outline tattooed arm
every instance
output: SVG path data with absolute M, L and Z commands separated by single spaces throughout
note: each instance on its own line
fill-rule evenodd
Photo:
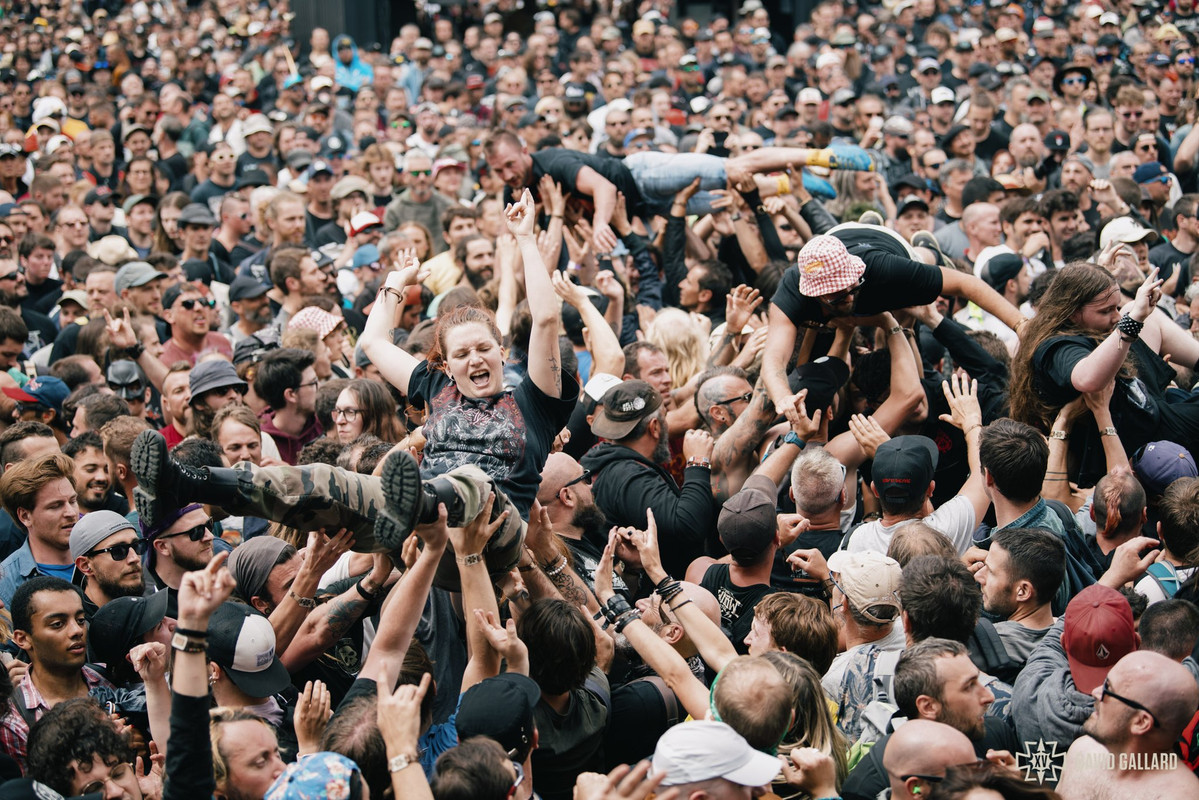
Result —
M 765 434 L 774 424 L 776 413 L 767 393 L 763 380 L 759 379 L 749 405 L 726 431 L 716 439 L 712 456 L 712 480 L 714 494 L 718 502 L 722 503 L 738 491 L 757 465 L 756 454 Z
M 558 335 L 561 318 L 561 303 L 557 296 L 537 245 L 533 229 L 534 204 L 530 193 L 526 190 L 520 201 L 509 206 L 507 212 L 509 229 L 516 238 L 525 264 L 524 274 L 526 291 L 533 325 L 528 351 L 528 376 L 540 391 L 552 397 L 561 397 L 563 389 Z
M 355 584 L 341 594 L 322 604 L 309 613 L 300 629 L 279 658 L 290 671 L 302 669 L 341 639 L 360 618 L 371 604 Z M 369 595 L 377 594 L 391 573 L 392 564 L 387 554 L 375 554 L 373 568 L 360 582 L 363 592 Z

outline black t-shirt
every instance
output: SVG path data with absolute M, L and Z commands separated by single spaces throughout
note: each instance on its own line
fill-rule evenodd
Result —
M 989 163 L 993 160 L 994 154 L 1000 150 L 1006 149 L 1009 145 L 1009 138 L 1003 134 L 993 126 L 989 131 L 986 139 L 976 143 L 975 150 L 975 155 L 985 160 Z
M 218 184 L 210 178 L 191 190 L 190 196 L 191 202 L 206 204 L 214 214 L 219 215 L 219 206 L 221 198 L 233 191 L 235 183 L 224 186 Z
M 771 585 L 774 589 L 798 593 L 823 600 L 826 596 L 821 582 L 802 571 L 794 572 L 785 559 L 797 550 L 814 548 L 819 550 L 826 560 L 837 550 L 844 535 L 840 529 L 832 530 L 809 530 L 804 532 L 791 544 L 776 551 L 771 574 Z
M 584 201 L 589 207 L 593 205 L 591 197 L 581 193 L 577 185 L 577 176 L 582 167 L 589 167 L 615 185 L 616 189 L 624 194 L 630 212 L 640 211 L 642 203 L 641 196 L 631 173 L 620 160 L 581 153 L 561 148 L 552 148 L 539 151 L 532 155 L 533 165 L 532 185 L 531 189 L 536 197 L 538 183 L 543 175 L 549 175 L 562 186 L 563 191 L 571 194 L 578 200 Z M 512 202 L 512 192 L 510 188 L 505 188 L 505 202 Z
M 776 591 L 772 586 L 764 584 L 756 584 L 749 586 L 738 586 L 731 580 L 729 564 L 716 563 L 709 566 L 700 582 L 701 586 L 711 592 L 716 598 L 720 607 L 722 629 L 740 655 L 747 653 L 748 649 L 744 641 L 751 629 L 753 618 L 753 610 L 761 599 Z
M 1149 250 L 1149 261 L 1159 269 L 1159 279 L 1168 280 L 1176 268 L 1181 270 L 1176 290 L 1176 295 L 1181 295 L 1189 281 L 1184 283 L 1184 278 L 1189 278 L 1189 263 L 1192 253 L 1185 253 L 1177 249 L 1171 241 L 1167 240 Z
M 540 476 L 556 434 L 564 427 L 576 403 L 579 388 L 576 379 L 563 377 L 563 398 L 553 398 L 543 393 L 531 379 L 524 380 L 517 388 L 486 398 L 465 398 L 450 377 L 443 372 L 430 370 L 427 362 L 423 362 L 413 373 L 408 385 L 411 403 L 428 406 L 429 412 L 423 431 L 427 441 L 421 466 L 422 475 L 429 479 L 465 464 L 473 464 L 492 477 L 526 520 L 540 483 Z
M 864 282 L 854 304 L 853 311 L 855 315 L 867 316 L 890 310 L 931 303 L 942 293 L 943 278 L 939 269 L 919 262 L 885 253 L 867 244 L 868 250 L 853 245 L 849 251 L 865 260 Z M 798 327 L 819 327 L 828 317 L 824 308 L 816 299 L 803 296 L 799 290 L 799 271 L 797 266 L 792 266 L 784 273 L 772 301 Z

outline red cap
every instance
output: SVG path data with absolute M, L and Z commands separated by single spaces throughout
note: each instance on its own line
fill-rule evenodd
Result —
M 1068 604 L 1064 617 L 1064 629 L 1062 641 L 1076 688 L 1081 692 L 1089 694 L 1105 680 L 1109 670 L 1124 656 L 1137 649 L 1138 641 L 1130 604 L 1118 591 L 1096 583 L 1082 590 Z

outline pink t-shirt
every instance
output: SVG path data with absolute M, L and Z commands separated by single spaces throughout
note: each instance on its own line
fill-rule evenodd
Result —
M 199 357 L 212 353 L 220 353 L 232 361 L 233 353 L 232 345 L 225 335 L 215 332 L 209 332 L 206 336 L 202 347 L 195 353 L 188 352 L 179 347 L 173 338 L 166 343 L 161 358 L 162 362 L 169 367 L 180 361 L 185 361 L 194 366 Z

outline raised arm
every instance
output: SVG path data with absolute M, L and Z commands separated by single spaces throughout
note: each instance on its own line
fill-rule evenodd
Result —
M 550 278 L 536 244 L 534 229 L 535 208 L 531 193 L 526 189 L 518 202 L 510 204 L 506 210 L 508 230 L 515 236 L 524 261 L 525 287 L 533 324 L 528 353 L 528 376 L 543 393 L 552 397 L 561 397 L 563 388 L 558 334 L 561 321 L 561 305 L 556 298 Z
M 391 333 L 403 313 L 406 289 L 427 279 L 427 269 L 423 275 L 413 250 L 405 250 L 397 254 L 396 261 L 397 269 L 388 274 L 384 285 L 379 291 L 359 341 L 363 351 L 388 382 L 407 396 L 412 374 L 421 362 L 392 342 Z
M 465 691 L 483 679 L 499 674 L 499 656 L 489 643 L 486 635 L 473 612 L 479 610 L 497 617 L 499 613 L 494 589 L 482 553 L 491 536 L 504 522 L 509 511 L 502 512 L 495 522 L 488 523 L 495 498 L 494 492 L 488 497 L 477 517 L 462 529 L 449 529 L 449 538 L 454 547 L 462 589 L 462 599 L 470 658 L 462 678 L 461 691 Z
M 616 235 L 611 226 L 611 220 L 616 201 L 617 190 L 614 184 L 589 167 L 583 166 L 578 173 L 574 182 L 581 193 L 592 197 L 594 206 L 593 229 L 593 239 L 597 252 L 604 253 L 609 252 L 615 248 L 617 241 Z
M 1071 373 L 1071 382 L 1074 388 L 1081 393 L 1095 392 L 1100 390 L 1115 378 L 1126 358 L 1132 343 L 1136 337 L 1127 336 L 1117 327 L 1087 356 L 1076 363 Z M 1134 321 L 1143 325 L 1160 299 L 1162 282 L 1158 277 L 1158 269 L 1154 267 L 1140 287 L 1132 304 L 1128 307 L 1126 314 Z
M 282 655 L 287 651 L 296 636 L 314 609 L 302 606 L 299 600 L 310 600 L 314 597 L 321 577 L 353 544 L 352 533 L 344 529 L 332 537 L 328 537 L 323 530 L 310 532 L 305 557 L 295 576 L 287 594 L 268 616 L 276 637 L 276 651 Z
M 958 494 L 969 498 L 974 509 L 976 522 L 982 520 L 991 502 L 986 493 L 979 453 L 979 444 L 983 427 L 981 411 L 977 397 L 977 381 L 962 379 L 954 375 L 951 380 L 943 382 L 942 386 L 951 413 L 939 415 L 941 420 L 961 429 L 967 444 L 967 452 L 970 475 Z
M 771 303 L 769 307 L 768 318 L 769 332 L 763 356 L 761 376 L 777 414 L 790 414 L 787 419 L 793 419 L 795 395 L 791 392 L 787 374 L 789 362 L 794 351 L 799 329 L 779 307 Z
M 563 273 L 555 271 L 551 277 L 553 292 L 559 297 L 577 310 L 588 333 L 589 349 L 592 354 L 592 374 L 604 373 L 620 376 L 624 369 L 624 354 L 617 336 L 599 311 L 578 286 L 572 282 Z
M 989 312 L 1014 331 L 1018 332 L 1025 320 L 1021 312 L 981 279 L 971 274 L 966 274 L 953 269 L 941 267 L 943 282 L 942 294 L 949 296 L 963 296 Z

